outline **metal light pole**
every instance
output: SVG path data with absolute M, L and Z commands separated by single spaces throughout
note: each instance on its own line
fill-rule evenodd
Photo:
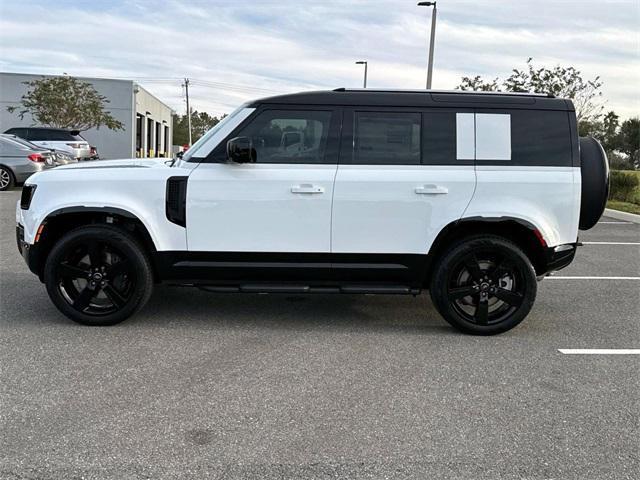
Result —
M 367 86 L 367 74 L 368 62 L 366 61 L 356 61 L 355 64 L 363 64 L 364 66 L 364 77 L 363 88 L 366 88 Z
M 431 90 L 432 82 L 433 60 L 434 56 L 435 31 L 436 25 L 436 21 L 437 11 L 436 2 L 426 1 L 422 1 L 417 4 L 419 6 L 433 6 L 431 25 L 429 51 L 428 64 L 426 88 Z
M 191 116 L 189 100 L 189 86 L 190 82 L 189 78 L 185 78 L 184 83 L 186 98 L 186 104 L 188 124 L 188 133 L 189 147 L 191 147 L 192 143 L 192 135 L 191 120 Z

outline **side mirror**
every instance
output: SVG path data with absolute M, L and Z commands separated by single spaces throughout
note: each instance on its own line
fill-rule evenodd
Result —
M 176 153 L 176 158 L 178 159 L 182 159 L 184 155 L 185 152 L 181 151 L 180 151 Z
M 227 141 L 227 156 L 228 160 L 237 163 L 251 163 L 256 161 L 256 151 L 253 147 L 252 140 L 248 137 L 237 137 Z

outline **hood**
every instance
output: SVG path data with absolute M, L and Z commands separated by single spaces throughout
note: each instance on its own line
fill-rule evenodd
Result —
M 172 159 L 162 158 L 150 159 L 146 158 L 142 159 L 135 159 L 101 160 L 85 161 L 71 164 L 58 166 L 56 170 L 79 169 L 91 169 L 114 168 L 148 168 L 169 167 L 165 162 L 169 161 Z

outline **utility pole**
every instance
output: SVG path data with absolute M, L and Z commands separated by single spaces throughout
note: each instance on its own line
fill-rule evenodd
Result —
M 364 77 L 363 88 L 367 89 L 367 74 L 368 62 L 366 61 L 358 61 L 354 63 L 361 65 L 360 64 L 364 65 Z
M 417 4 L 419 6 L 433 6 L 431 22 L 430 42 L 429 47 L 428 67 L 427 72 L 427 77 L 426 88 L 431 90 L 432 82 L 433 61 L 434 55 L 435 31 L 436 27 L 436 23 L 437 9 L 435 1 L 422 1 Z
M 191 118 L 191 114 L 189 100 L 189 79 L 185 77 L 184 82 L 185 91 L 186 99 L 187 118 L 188 122 L 188 130 L 189 148 L 192 144 L 192 137 Z

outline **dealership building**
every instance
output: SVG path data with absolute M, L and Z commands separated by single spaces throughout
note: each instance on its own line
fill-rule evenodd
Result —
M 111 159 L 141 157 L 171 157 L 173 128 L 172 121 L 172 109 L 134 81 L 126 80 L 76 77 L 81 81 L 90 83 L 98 93 L 104 96 L 110 102 L 105 104 L 105 110 L 124 125 L 124 130 L 113 131 L 104 126 L 84 131 L 80 134 L 97 149 L 101 159 Z M 52 76 L 42 75 L 7 73 L 0 72 L 0 133 L 12 127 L 41 126 L 27 113 L 22 120 L 18 114 L 19 108 L 11 114 L 6 107 L 19 106 L 20 99 L 31 88 L 24 83 Z

